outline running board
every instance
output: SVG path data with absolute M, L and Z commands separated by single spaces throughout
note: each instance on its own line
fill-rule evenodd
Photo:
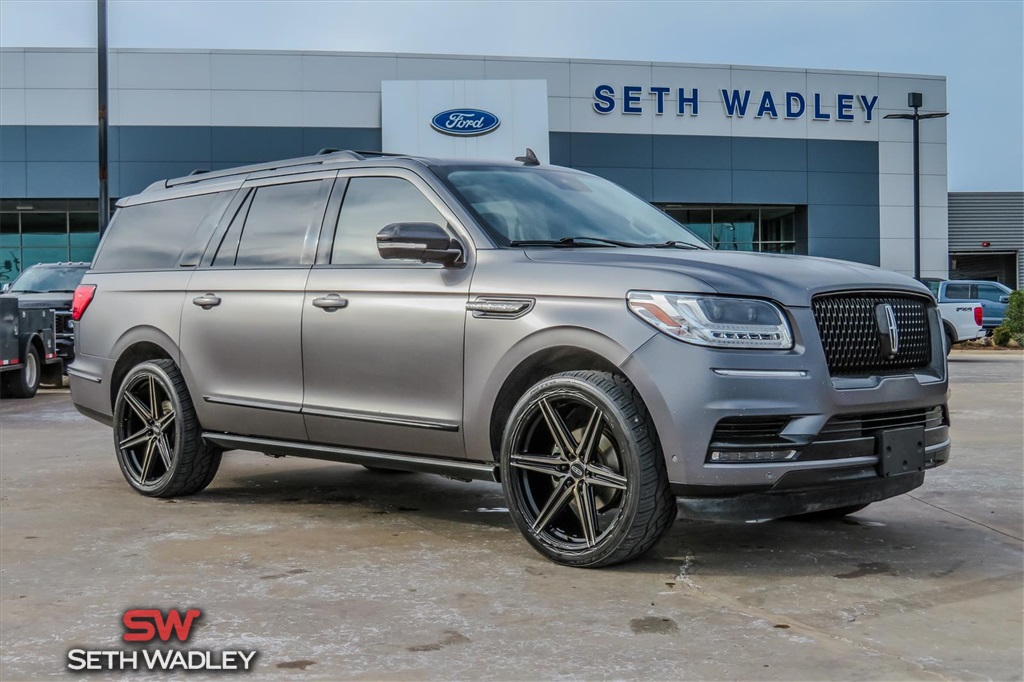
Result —
M 324 445 L 209 432 L 203 432 L 203 439 L 207 442 L 231 450 L 235 449 L 261 452 L 269 455 L 301 457 L 416 472 L 435 474 L 458 479 L 498 481 L 499 477 L 497 465 L 487 463 L 361 450 Z

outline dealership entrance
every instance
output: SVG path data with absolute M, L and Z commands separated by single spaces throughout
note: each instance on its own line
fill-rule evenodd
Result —
M 984 253 L 959 253 L 955 252 L 950 254 L 950 279 L 998 281 L 1014 290 L 1022 285 L 1017 280 L 1017 260 L 1018 256 L 1016 252 Z

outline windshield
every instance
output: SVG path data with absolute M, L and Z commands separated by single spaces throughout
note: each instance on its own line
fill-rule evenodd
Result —
M 477 166 L 438 168 L 433 169 L 471 210 L 499 246 L 509 246 L 516 242 L 553 242 L 576 239 L 609 240 L 638 245 L 659 245 L 670 243 L 705 249 L 710 247 L 668 215 L 613 183 L 593 176 L 551 169 Z
M 34 267 L 23 272 L 13 283 L 10 289 L 11 293 L 73 292 L 81 281 L 88 268 L 82 267 Z

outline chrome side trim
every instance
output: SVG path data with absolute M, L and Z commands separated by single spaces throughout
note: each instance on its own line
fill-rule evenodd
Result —
M 472 312 L 474 317 L 481 318 L 515 319 L 523 316 L 531 311 L 535 303 L 535 299 L 528 299 L 496 297 L 480 297 L 466 303 L 466 310 Z
M 301 406 L 293 403 L 287 403 L 237 398 L 228 396 L 208 395 L 204 395 L 203 398 L 205 402 L 224 405 L 250 408 L 292 413 L 299 413 L 301 410 Z
M 316 416 L 390 425 L 454 432 L 460 431 L 457 423 L 422 420 L 381 414 L 370 414 L 316 407 L 305 406 L 300 410 L 304 415 Z
M 95 383 L 102 383 L 102 378 L 82 371 L 69 366 L 66 370 L 68 374 Z
M 268 454 L 300 457 L 443 475 L 459 479 L 499 481 L 498 466 L 493 463 L 435 458 L 395 453 L 370 451 L 323 445 L 219 433 L 203 432 L 203 440 L 228 449 L 249 450 Z
M 806 371 L 802 370 L 751 370 L 725 369 L 713 368 L 712 371 L 717 374 L 723 376 L 757 378 L 805 378 L 810 374 Z

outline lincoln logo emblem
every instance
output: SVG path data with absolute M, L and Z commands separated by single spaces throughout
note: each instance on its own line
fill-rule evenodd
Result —
M 881 353 L 885 358 L 890 360 L 896 357 L 899 350 L 899 331 L 893 307 L 889 303 L 876 305 L 875 311 L 881 346 Z

